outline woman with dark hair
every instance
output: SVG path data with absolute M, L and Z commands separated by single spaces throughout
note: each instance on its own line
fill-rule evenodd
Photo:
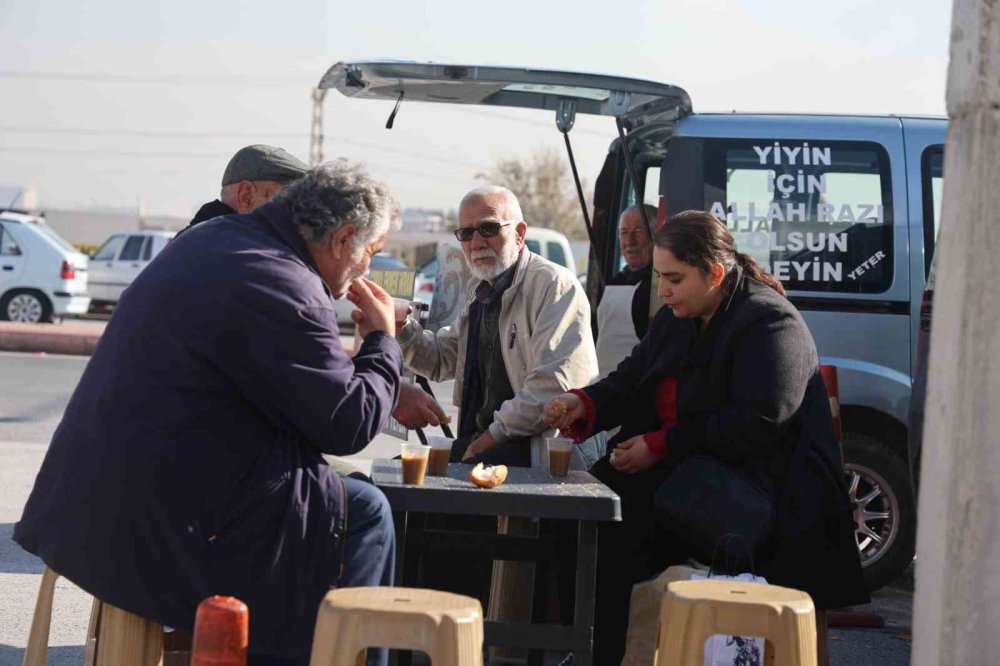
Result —
M 714 481 L 706 470 L 718 468 L 758 493 L 764 505 L 771 508 L 770 519 L 746 530 L 764 535 L 752 548 L 756 570 L 771 582 L 810 592 L 818 610 L 867 602 L 839 449 L 815 345 L 809 330 L 777 279 L 763 271 L 751 257 L 735 250 L 733 237 L 726 225 L 708 212 L 688 211 L 672 216 L 654 235 L 653 271 L 659 276 L 658 293 L 665 305 L 649 325 L 648 333 L 611 375 L 595 384 L 557 397 L 545 406 L 544 420 L 579 441 L 595 432 L 622 426 L 608 447 L 615 449 L 589 471 L 621 496 L 623 521 L 600 526 L 594 662 L 603 666 L 622 661 L 631 586 L 693 556 L 706 560 L 705 535 L 696 538 L 697 528 L 710 517 L 688 509 L 690 530 L 664 519 L 664 510 L 679 482 L 689 489 Z M 709 493 L 717 514 L 725 493 Z M 733 506 L 732 514 L 746 515 L 746 507 Z M 709 465 L 692 465 L 696 457 Z

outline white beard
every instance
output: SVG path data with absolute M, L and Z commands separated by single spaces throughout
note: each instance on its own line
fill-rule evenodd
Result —
M 471 250 L 468 262 L 471 273 L 480 280 L 491 281 L 495 279 L 505 271 L 514 265 L 518 259 L 519 249 L 516 243 L 508 243 L 503 246 L 499 255 L 491 249 Z M 492 266 L 480 266 L 473 263 L 476 258 L 492 258 L 497 259 Z

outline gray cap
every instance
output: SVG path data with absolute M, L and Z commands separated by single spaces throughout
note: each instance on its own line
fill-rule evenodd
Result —
M 246 180 L 253 181 L 266 180 L 287 183 L 300 177 L 309 171 L 309 166 L 281 148 L 259 144 L 243 147 L 230 160 L 223 175 L 222 186 Z

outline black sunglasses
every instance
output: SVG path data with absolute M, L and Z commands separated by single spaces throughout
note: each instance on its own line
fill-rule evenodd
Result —
M 455 237 L 461 242 L 466 242 L 471 241 L 477 230 L 482 238 L 489 238 L 497 236 L 500 232 L 501 228 L 519 221 L 520 220 L 507 220 L 505 221 L 481 221 L 477 227 L 462 227 L 454 230 Z

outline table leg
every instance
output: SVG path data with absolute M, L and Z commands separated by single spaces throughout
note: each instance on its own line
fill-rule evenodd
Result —
M 573 666 L 591 666 L 593 655 L 593 635 L 596 581 L 597 551 L 597 526 L 595 522 L 581 520 L 578 524 L 578 535 L 574 621 L 574 628 L 577 633 L 586 633 L 589 637 L 586 651 L 574 650 Z
M 397 586 L 403 586 L 403 575 L 405 559 L 407 511 L 394 511 L 392 515 L 394 524 L 396 545 L 395 558 L 394 584 Z

